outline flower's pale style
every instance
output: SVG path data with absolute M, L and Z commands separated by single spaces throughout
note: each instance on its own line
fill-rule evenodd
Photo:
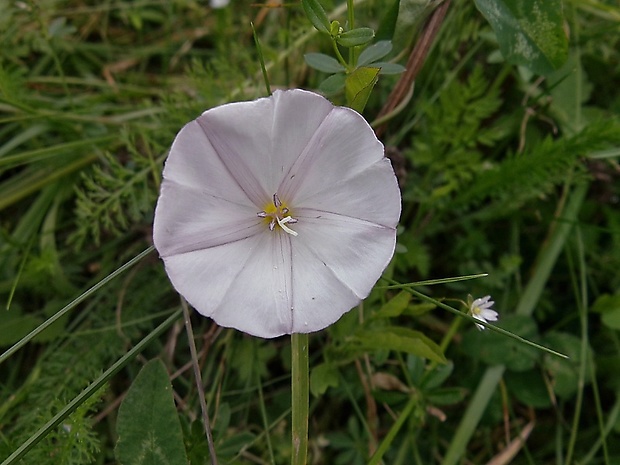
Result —
M 498 320 L 498 312 L 490 308 L 494 305 L 494 301 L 490 300 L 491 296 L 487 295 L 487 296 L 473 300 L 471 296 L 469 296 L 469 310 L 471 315 L 476 319 L 483 322 L 496 321 Z M 480 330 L 484 330 L 486 328 L 483 325 L 477 324 L 476 325 Z
M 277 91 L 270 97 L 248 102 L 226 104 L 207 111 L 184 127 L 176 137 L 165 165 L 162 185 L 154 219 L 154 241 L 173 286 L 199 312 L 223 326 L 236 328 L 256 336 L 271 337 L 289 333 L 317 331 L 331 324 L 367 296 L 393 255 L 401 203 L 396 177 L 373 130 L 359 114 L 349 108 L 335 107 L 320 95 L 300 90 Z

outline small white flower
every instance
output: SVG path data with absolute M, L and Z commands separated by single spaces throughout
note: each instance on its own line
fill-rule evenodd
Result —
M 218 9 L 226 7 L 230 2 L 230 0 L 210 0 L 210 7 L 214 9 Z
M 498 321 L 498 313 L 490 308 L 494 305 L 494 301 L 490 300 L 491 296 L 487 295 L 487 296 L 473 300 L 471 296 L 468 296 L 469 304 L 469 311 L 472 316 L 476 319 L 485 322 L 494 321 Z M 480 330 L 484 330 L 486 328 L 483 325 L 477 324 L 476 325 Z
M 263 337 L 317 331 L 333 323 L 368 295 L 393 255 L 401 203 L 396 177 L 379 140 L 363 117 L 349 108 L 336 107 L 319 95 L 301 90 L 275 91 L 273 96 L 253 101 L 227 104 L 208 110 L 181 130 L 173 143 L 163 173 L 163 180 L 154 220 L 154 241 L 173 286 L 198 312 L 215 320 L 218 324 Z

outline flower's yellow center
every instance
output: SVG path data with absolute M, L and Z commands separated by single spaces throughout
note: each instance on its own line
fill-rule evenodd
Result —
M 273 202 L 268 203 L 263 211 L 256 214 L 260 217 L 264 218 L 271 232 L 275 229 L 276 224 L 279 225 L 282 230 L 291 235 L 296 236 L 299 234 L 291 229 L 288 225 L 297 223 L 298 220 L 292 217 L 288 208 L 280 200 L 276 192 L 273 196 Z

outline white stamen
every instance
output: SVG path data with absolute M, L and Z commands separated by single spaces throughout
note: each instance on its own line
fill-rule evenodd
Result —
M 291 222 L 292 218 L 289 216 L 286 217 L 282 219 L 278 218 L 277 217 L 277 221 L 281 228 L 286 232 L 294 236 L 298 236 L 298 233 L 286 226 L 286 223 Z
M 277 222 L 284 231 L 294 236 L 298 236 L 298 233 L 294 231 L 286 225 L 287 223 L 294 224 L 298 222 L 298 220 L 288 215 L 289 211 L 286 207 L 282 208 L 282 203 L 277 194 L 273 194 L 273 203 L 277 211 L 270 213 L 264 211 L 258 212 L 257 216 L 261 218 L 271 218 L 269 225 L 269 230 L 273 231 Z

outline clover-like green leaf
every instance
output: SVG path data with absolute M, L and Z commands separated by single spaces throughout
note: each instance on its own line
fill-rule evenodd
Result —
M 406 69 L 405 67 L 399 64 L 386 62 L 376 62 L 371 64 L 373 65 L 371 66 L 380 68 L 379 75 L 388 75 L 399 74 L 405 71 Z
M 363 27 L 350 30 L 342 33 L 335 38 L 338 44 L 344 47 L 352 47 L 366 44 L 373 40 L 374 36 L 374 32 L 371 28 Z
M 322 32 L 329 33 L 330 25 L 329 20 L 325 11 L 321 5 L 318 0 L 302 0 L 302 6 L 307 17 L 312 23 L 316 29 Z
M 369 46 L 360 53 L 357 63 L 357 65 L 361 67 L 369 64 L 387 56 L 391 52 L 392 48 L 392 43 L 388 40 L 384 40 Z
M 304 59 L 309 66 L 320 71 L 328 73 L 337 73 L 346 71 L 345 67 L 334 58 L 325 54 L 319 53 L 309 53 L 304 55 Z

